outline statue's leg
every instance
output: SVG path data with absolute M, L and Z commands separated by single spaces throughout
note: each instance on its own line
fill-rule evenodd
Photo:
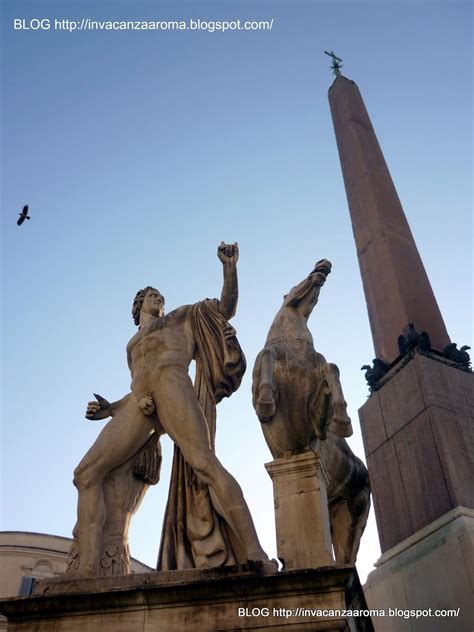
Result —
M 351 559 L 353 550 L 352 541 L 353 528 L 352 523 L 352 517 L 349 511 L 346 499 L 341 498 L 338 502 L 329 506 L 330 520 L 332 541 L 333 545 L 337 564 L 354 564 L 356 561 Z
M 106 509 L 107 516 L 103 531 L 103 536 L 100 571 L 103 576 L 130 574 L 130 558 L 128 546 L 128 531 L 132 512 L 136 504 L 141 502 L 147 488 L 143 481 L 135 479 L 132 472 L 132 460 L 129 460 L 106 477 L 103 484 Z
M 353 432 L 350 418 L 347 413 L 347 406 L 340 381 L 340 375 L 338 367 L 335 364 L 327 363 L 324 371 L 326 379 L 331 395 L 331 429 L 337 436 L 344 437 L 351 436 Z
M 308 406 L 308 415 L 316 440 L 315 444 L 317 444 L 317 440 L 326 440 L 330 420 L 330 390 L 325 377 L 321 378 L 320 372 L 315 371 L 315 388 L 309 397 Z
M 348 564 L 355 565 L 362 535 L 366 526 L 370 505 L 369 495 L 365 492 L 361 492 L 355 498 L 347 500 L 343 499 L 330 509 L 331 535 L 337 564 Z M 364 504 L 364 509 L 361 513 L 354 505 L 359 505 Z
M 366 525 L 370 508 L 370 488 L 368 484 L 355 492 L 349 489 L 347 491 L 347 498 L 341 497 L 337 502 L 331 503 L 329 507 L 332 539 L 337 563 L 355 565 L 362 535 Z
M 114 468 L 123 463 L 140 449 L 155 430 L 149 418 L 142 414 L 136 415 L 137 402 L 132 397 L 125 407 L 118 412 L 106 425 L 91 448 L 84 457 L 74 472 L 74 483 L 78 490 L 78 518 L 76 526 L 79 552 L 79 562 L 76 574 L 92 576 L 99 574 L 102 549 L 103 530 L 106 519 L 106 508 L 104 496 L 103 481 L 106 475 Z
M 103 532 L 103 542 L 100 574 L 108 576 L 130 574 L 130 557 L 128 541 L 128 533 L 132 515 L 137 511 L 150 484 L 156 484 L 159 479 L 159 472 L 161 464 L 161 450 L 158 433 L 156 431 L 140 451 L 130 459 L 112 471 L 104 480 L 103 486 L 107 517 Z M 141 415 L 141 411 L 136 412 Z
M 77 521 L 72 531 L 73 540 L 68 553 L 67 563 L 67 567 L 65 573 L 70 574 L 74 574 L 78 572 L 79 562 L 79 553 L 78 530 L 78 523 Z
M 256 360 L 253 375 L 253 387 L 252 385 L 254 406 L 258 417 L 261 422 L 267 422 L 275 415 L 276 409 L 276 386 L 275 382 L 274 371 L 276 356 L 276 349 L 272 346 L 268 346 L 261 351 Z
M 163 428 L 181 450 L 184 459 L 193 469 L 202 482 L 208 485 L 215 510 L 226 522 L 232 535 L 232 541 L 239 544 L 236 556 L 239 563 L 244 563 L 248 560 L 269 560 L 260 545 L 251 516 L 239 484 L 222 465 L 211 448 L 208 433 L 206 420 L 198 401 L 191 381 L 185 369 L 179 366 L 168 366 L 160 369 L 159 379 L 153 393 L 158 415 Z
M 348 503 L 349 509 L 353 517 L 352 522 L 353 529 L 352 542 L 352 548 L 351 559 L 353 559 L 355 564 L 362 536 L 366 526 L 370 509 L 370 487 L 368 483 L 355 497 L 349 499 Z

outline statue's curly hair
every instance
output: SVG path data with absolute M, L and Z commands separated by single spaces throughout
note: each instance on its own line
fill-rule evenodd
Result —
M 157 289 L 151 286 L 146 286 L 148 287 L 142 289 L 138 291 L 134 299 L 132 309 L 132 315 L 134 322 L 137 326 L 139 325 L 140 313 L 144 299 L 146 295 L 149 290 L 154 290 L 159 293 Z M 160 294 L 163 299 L 163 304 L 164 306 L 165 300 L 162 294 Z

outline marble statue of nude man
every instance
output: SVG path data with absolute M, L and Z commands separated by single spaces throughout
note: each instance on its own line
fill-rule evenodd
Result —
M 122 400 L 111 421 L 105 426 L 95 443 L 75 470 L 74 482 L 78 490 L 78 520 L 75 530 L 79 552 L 79 562 L 75 573 L 79 576 L 98 576 L 106 511 L 102 482 L 109 472 L 126 461 L 143 447 L 153 433 L 168 434 L 181 451 L 185 461 L 194 471 L 200 481 L 207 485 L 214 510 L 223 520 L 236 545 L 238 564 L 251 560 L 269 560 L 260 545 L 251 516 L 239 484 L 223 466 L 214 453 L 208 425 L 188 372 L 189 365 L 196 355 L 206 353 L 206 336 L 216 336 L 208 333 L 203 336 L 197 331 L 196 309 L 201 304 L 181 306 L 165 316 L 164 298 L 157 289 L 148 287 L 137 294 L 132 314 L 139 329 L 127 345 L 128 362 L 132 377 L 131 393 Z M 235 314 L 238 296 L 237 272 L 238 246 L 221 243 L 217 254 L 223 265 L 224 282 L 220 300 L 211 301 L 216 311 L 215 317 L 232 329 L 226 321 Z M 91 418 L 97 418 L 99 405 L 90 403 L 87 414 Z M 223 340 L 228 334 L 224 326 Z M 112 413 L 105 411 L 104 417 Z

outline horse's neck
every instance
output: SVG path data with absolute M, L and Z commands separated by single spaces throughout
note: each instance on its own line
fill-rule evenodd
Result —
M 313 339 L 307 325 L 307 318 L 302 314 L 298 308 L 286 306 L 283 306 L 277 314 L 270 328 L 267 338 L 267 343 L 282 341 L 302 340 L 313 344 Z

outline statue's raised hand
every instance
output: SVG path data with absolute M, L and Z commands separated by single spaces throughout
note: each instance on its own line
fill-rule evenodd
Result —
M 239 254 L 238 245 L 236 241 L 234 244 L 226 244 L 222 241 L 218 248 L 217 253 L 219 260 L 225 265 L 234 265 L 237 263 Z
M 97 401 L 92 401 L 88 402 L 85 417 L 90 420 L 99 420 L 104 419 L 111 416 L 110 406 L 110 402 L 101 396 L 94 393 Z

